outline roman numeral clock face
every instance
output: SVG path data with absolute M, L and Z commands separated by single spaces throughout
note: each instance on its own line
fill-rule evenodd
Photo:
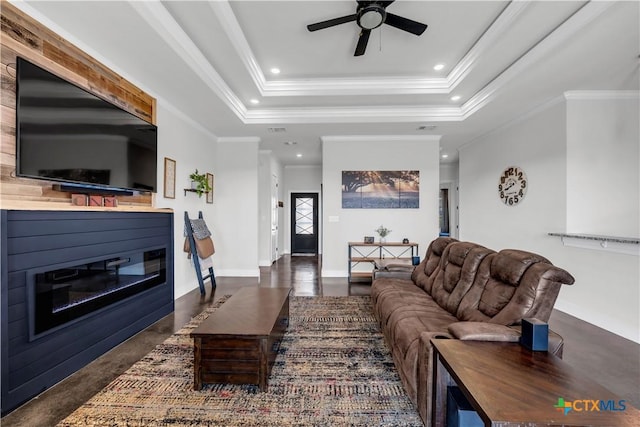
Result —
M 505 205 L 512 206 L 516 205 L 522 201 L 526 193 L 528 186 L 528 181 L 526 175 L 523 170 L 518 167 L 507 167 L 500 177 L 498 185 L 498 191 L 500 199 Z

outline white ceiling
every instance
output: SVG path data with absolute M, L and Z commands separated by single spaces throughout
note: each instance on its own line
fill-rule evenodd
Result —
M 356 1 L 223 1 L 30 1 L 16 5 L 144 89 L 169 103 L 218 137 L 260 137 L 262 149 L 273 151 L 284 164 L 321 164 L 321 137 L 341 135 L 441 135 L 441 151 L 450 155 L 444 162 L 456 161 L 459 146 L 561 96 L 566 91 L 603 90 L 638 90 L 638 60 L 640 49 L 638 1 L 421 1 L 399 0 L 388 6 L 388 11 L 429 25 L 423 36 L 415 36 L 387 25 L 372 31 L 365 56 L 353 57 L 359 31 L 355 21 L 315 32 L 306 31 L 308 24 L 355 13 Z M 432 69 L 438 62 L 445 65 L 441 72 Z M 280 75 L 270 74 L 273 67 L 281 68 Z M 460 95 L 460 99 L 452 102 L 451 95 Z M 261 101 L 252 106 L 251 98 Z

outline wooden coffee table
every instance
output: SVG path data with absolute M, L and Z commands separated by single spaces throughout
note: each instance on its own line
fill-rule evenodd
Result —
M 442 427 L 446 425 L 447 386 L 456 383 L 486 426 L 620 426 L 639 426 L 640 412 L 627 401 L 623 411 L 621 403 L 625 398 L 617 396 L 602 386 L 587 378 L 587 374 L 579 372 L 561 359 L 549 353 L 531 351 L 516 343 L 510 343 L 462 341 L 453 339 L 431 339 L 434 349 L 434 377 L 432 399 L 433 408 L 432 423 L 433 427 Z M 575 405 L 574 409 L 566 412 L 558 407 L 560 398 Z M 594 401 L 606 401 L 605 410 L 595 410 Z
M 288 327 L 289 311 L 289 298 L 290 288 L 269 288 L 247 287 L 240 290 L 236 293 L 189 334 L 194 340 L 194 390 L 200 390 L 203 383 L 257 384 L 262 392 L 267 390 L 268 378 L 275 360 L 280 342 Z

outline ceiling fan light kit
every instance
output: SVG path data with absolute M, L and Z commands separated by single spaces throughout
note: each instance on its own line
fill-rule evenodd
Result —
M 381 1 L 377 1 L 357 0 L 357 4 L 356 13 L 354 14 L 332 19 L 308 25 L 307 28 L 311 32 L 350 22 L 356 21 L 357 25 L 361 28 L 354 56 L 360 56 L 365 53 L 371 30 L 380 27 L 383 23 L 418 36 L 422 34 L 426 29 L 428 25 L 387 12 L 386 7 L 393 3 L 395 0 Z
M 357 14 L 358 16 L 357 23 L 362 29 L 367 30 L 371 30 L 381 26 L 385 19 L 386 15 L 386 11 L 382 6 L 378 5 L 370 5 L 360 9 Z

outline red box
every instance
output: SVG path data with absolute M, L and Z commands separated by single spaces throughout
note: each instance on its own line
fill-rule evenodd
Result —
M 114 196 L 105 196 L 103 199 L 103 205 L 106 207 L 117 207 L 117 198 Z
M 71 201 L 72 205 L 77 206 L 87 206 L 88 204 L 88 199 L 87 195 L 83 194 L 72 194 L 71 197 Z
M 90 195 L 89 198 L 89 206 L 103 206 L 103 197 L 99 195 Z

